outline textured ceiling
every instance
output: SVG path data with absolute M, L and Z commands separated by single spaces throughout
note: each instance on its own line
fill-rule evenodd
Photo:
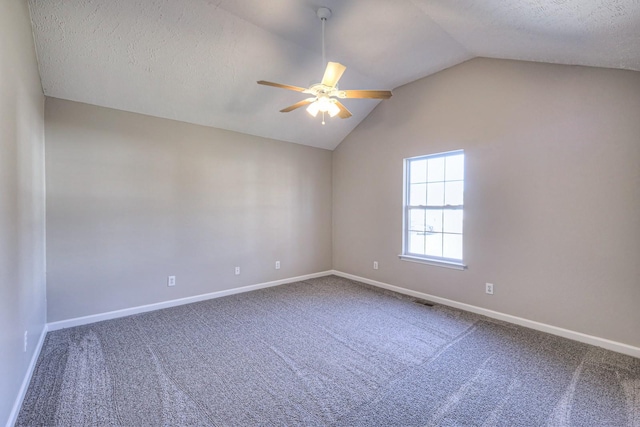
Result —
M 330 149 L 335 148 L 380 101 L 349 99 L 343 102 L 354 114 L 351 119 L 328 118 L 325 126 L 301 109 L 285 114 L 277 111 L 306 97 L 299 93 L 255 84 L 261 79 L 305 87 L 320 80 L 325 67 L 321 60 L 321 25 L 314 11 L 322 5 L 334 11 L 326 26 L 327 60 L 340 62 L 348 67 L 340 82 L 340 89 L 392 89 L 477 56 L 640 70 L 640 0 L 522 0 L 514 3 L 501 0 L 215 0 L 29 0 L 42 82 L 45 95 Z

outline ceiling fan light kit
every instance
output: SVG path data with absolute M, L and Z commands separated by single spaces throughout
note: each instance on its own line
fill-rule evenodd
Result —
M 308 113 L 314 117 L 316 117 L 319 112 L 328 113 L 330 117 L 334 117 L 340 112 L 340 108 L 336 104 L 337 100 L 332 99 L 325 95 L 319 97 L 316 101 L 312 102 L 306 109 Z
M 336 98 L 348 98 L 389 99 L 392 95 L 391 91 L 377 90 L 338 90 L 338 83 L 339 80 L 346 69 L 345 65 L 335 62 L 326 62 L 325 55 L 325 22 L 331 15 L 331 10 L 325 7 L 320 7 L 316 13 L 322 24 L 322 55 L 323 65 L 327 63 L 324 75 L 321 82 L 305 89 L 301 87 L 281 84 L 262 80 L 258 81 L 258 84 L 282 88 L 309 94 L 313 96 L 283 109 L 279 112 L 289 112 L 304 106 L 307 106 L 306 110 L 311 116 L 316 117 L 320 111 L 323 117 L 322 124 L 325 124 L 324 116 L 326 112 L 331 117 L 337 116 L 343 119 L 348 118 L 352 116 L 351 112 Z

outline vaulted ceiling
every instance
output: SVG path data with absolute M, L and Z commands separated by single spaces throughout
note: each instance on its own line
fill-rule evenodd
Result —
M 289 113 L 279 113 L 280 109 L 307 97 L 301 93 L 255 84 L 259 79 L 305 87 L 320 80 L 326 64 L 322 64 L 321 25 L 315 11 L 322 6 L 330 8 L 334 14 L 326 23 L 326 58 L 348 66 L 340 82 L 340 89 L 392 89 L 475 57 L 486 57 L 640 70 L 640 1 L 632 0 L 365 0 L 29 0 L 44 95 L 329 149 L 334 149 L 375 107 L 380 100 L 350 99 L 342 101 L 353 114 L 351 119 L 328 118 L 324 126 L 302 108 Z

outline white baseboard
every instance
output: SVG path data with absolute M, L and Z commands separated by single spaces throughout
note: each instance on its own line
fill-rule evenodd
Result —
M 47 326 L 45 323 L 38 342 L 34 351 L 17 396 L 6 424 L 6 427 L 13 427 L 15 424 L 30 382 L 39 356 L 47 333 L 48 331 Z
M 166 308 L 192 303 L 196 302 L 255 290 L 324 276 L 332 274 L 331 270 L 316 273 L 283 279 L 252 285 L 220 291 L 188 297 L 139 306 L 81 317 L 48 323 L 48 330 L 51 331 L 103 321 Z
M 339 271 L 333 270 L 331 274 L 361 282 L 407 295 L 431 301 L 440 304 L 460 309 L 529 328 L 600 347 L 617 352 L 640 358 L 640 348 L 614 341 L 562 328 L 515 316 L 467 304 L 396 286 Z

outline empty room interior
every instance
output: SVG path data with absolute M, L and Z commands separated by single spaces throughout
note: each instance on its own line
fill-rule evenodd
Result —
M 150 425 L 515 426 L 640 426 L 640 3 L 635 0 L 540 0 L 524 2 L 452 0 L 181 0 L 0 0 L 0 426 Z

